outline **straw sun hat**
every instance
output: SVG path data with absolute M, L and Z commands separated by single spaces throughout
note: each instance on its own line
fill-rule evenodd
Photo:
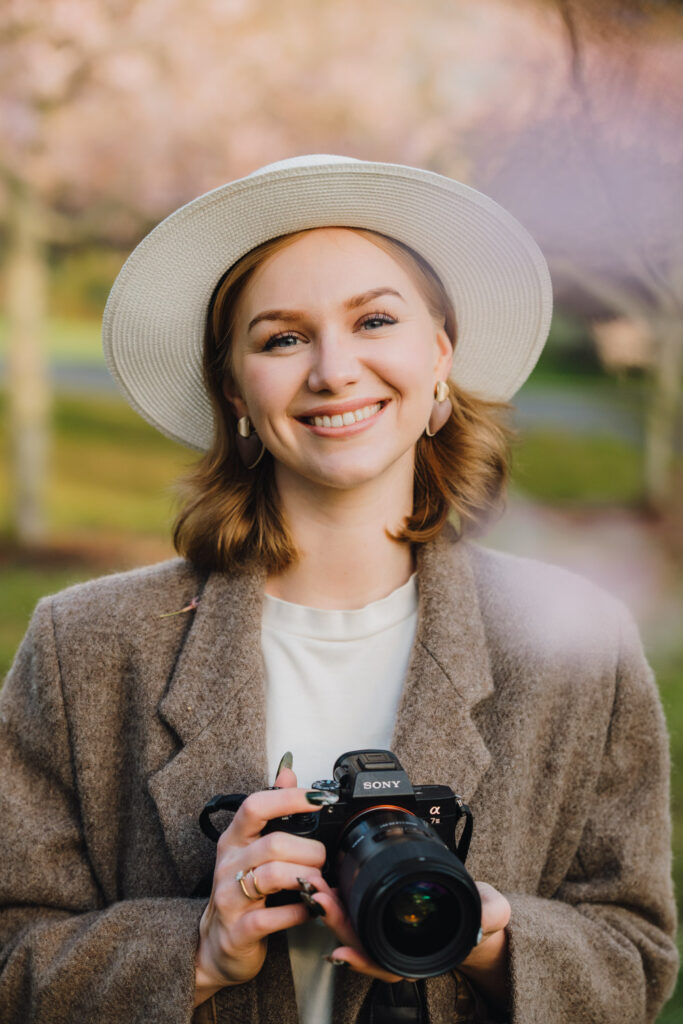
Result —
M 310 155 L 278 162 L 197 198 L 170 215 L 137 246 L 116 279 L 103 316 L 103 346 L 109 370 L 129 404 L 161 432 L 194 449 L 207 450 L 213 438 L 213 413 L 202 379 L 203 335 L 209 301 L 216 285 L 227 269 L 253 248 L 277 236 L 304 229 L 327 226 L 359 227 L 378 231 L 412 247 L 428 261 L 440 277 L 454 305 L 459 330 L 451 376 L 459 386 L 483 398 L 505 400 L 512 396 L 533 369 L 547 336 L 552 306 L 551 284 L 545 260 L 531 236 L 511 215 L 488 197 L 456 181 L 420 169 L 327 155 Z

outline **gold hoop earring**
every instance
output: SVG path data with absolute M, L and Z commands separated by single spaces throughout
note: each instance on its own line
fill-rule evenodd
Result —
M 236 445 L 238 454 L 244 466 L 250 470 L 254 469 L 262 459 L 265 452 L 265 446 L 255 431 L 252 432 L 252 426 L 248 415 L 239 418 L 237 426 Z
M 449 397 L 449 389 L 447 381 L 437 381 L 435 386 L 434 397 L 435 399 L 425 432 L 426 436 L 432 438 L 443 427 L 449 418 L 452 412 L 452 406 Z

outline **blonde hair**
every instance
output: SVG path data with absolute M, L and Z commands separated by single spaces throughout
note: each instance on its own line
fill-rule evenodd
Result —
M 298 554 L 281 508 L 274 477 L 273 461 L 267 452 L 257 468 L 248 470 L 238 457 L 235 440 L 237 419 L 224 391 L 225 381 L 231 382 L 231 346 L 237 302 L 257 267 L 307 233 L 302 231 L 269 240 L 246 254 L 219 281 L 209 306 L 205 332 L 203 367 L 205 384 L 213 406 L 215 425 L 213 444 L 181 483 L 182 506 L 176 521 L 173 538 L 177 552 L 206 570 L 239 571 L 257 562 L 274 575 L 296 561 Z M 510 408 L 504 403 L 488 402 L 468 394 L 449 381 L 449 398 L 454 412 L 433 439 L 423 436 L 416 443 L 413 511 L 394 538 L 409 543 L 423 543 L 434 539 L 451 513 L 461 536 L 475 532 L 501 510 L 508 476 L 510 432 L 501 415 Z M 418 253 L 392 238 L 364 229 L 348 228 L 384 250 L 410 274 L 436 322 L 443 325 L 454 346 L 457 342 L 456 314 L 445 290 L 434 270 Z

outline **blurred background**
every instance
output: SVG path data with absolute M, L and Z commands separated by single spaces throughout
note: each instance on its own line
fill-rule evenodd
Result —
M 169 557 L 174 479 L 192 462 L 192 455 L 154 432 L 116 396 L 100 352 L 99 325 L 109 288 L 129 251 L 154 224 L 188 199 L 274 160 L 307 152 L 327 152 L 416 165 L 459 178 L 500 200 L 531 230 L 549 259 L 557 306 L 546 352 L 516 400 L 518 439 L 508 512 L 483 543 L 570 566 L 624 598 L 640 622 L 672 730 L 677 887 L 683 892 L 683 529 L 683 428 L 680 397 L 683 366 L 683 3 L 653 0 L 286 0 L 4 0 L 0 10 L 0 574 L 0 677 L 7 669 L 37 597 L 87 577 Z M 681 1020 L 683 993 L 678 994 L 659 1020 Z

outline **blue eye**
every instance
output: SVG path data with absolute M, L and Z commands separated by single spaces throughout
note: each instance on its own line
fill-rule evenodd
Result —
M 396 323 L 395 318 L 385 313 L 375 313 L 367 316 L 361 323 L 361 327 L 373 330 L 386 325 Z
M 263 348 L 264 351 L 269 351 L 278 348 L 288 348 L 293 346 L 302 340 L 302 339 L 295 335 L 290 333 L 287 333 L 274 336 L 267 341 Z

